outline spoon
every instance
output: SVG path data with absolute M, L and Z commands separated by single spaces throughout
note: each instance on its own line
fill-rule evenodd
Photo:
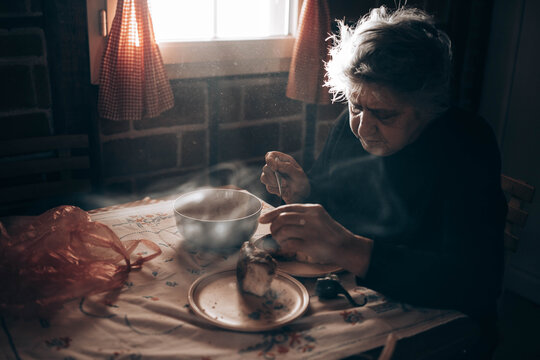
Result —
M 282 201 L 282 194 L 281 179 L 279 173 L 276 171 L 274 171 L 274 173 L 276 180 L 278 188 L 280 200 Z

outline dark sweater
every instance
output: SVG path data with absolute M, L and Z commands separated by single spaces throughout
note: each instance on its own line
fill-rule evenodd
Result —
M 500 154 L 491 127 L 480 118 L 453 108 L 429 124 L 416 141 L 393 155 L 382 158 L 368 154 L 350 130 L 348 113 L 344 112 L 337 121 L 320 155 L 308 175 L 312 186 L 312 192 L 308 202 L 320 203 L 339 222 L 353 233 L 373 239 L 374 245 L 370 264 L 366 277 L 356 279 L 360 285 L 367 286 L 391 298 L 418 306 L 456 309 L 480 320 L 494 319 L 502 277 L 503 231 L 506 208 L 506 202 L 500 186 Z

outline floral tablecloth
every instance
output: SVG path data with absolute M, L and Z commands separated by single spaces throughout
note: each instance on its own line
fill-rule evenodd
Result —
M 1 355 L 6 359 L 61 359 L 65 360 L 102 359 L 202 359 L 337 359 L 381 346 L 391 332 L 398 338 L 409 337 L 463 316 L 460 312 L 416 308 L 392 301 L 369 289 L 355 285 L 353 275 L 346 273 L 339 274 L 341 282 L 354 298 L 367 297 L 368 303 L 364 307 L 352 308 L 345 298 L 322 301 L 314 293 L 315 279 L 301 279 L 310 293 L 310 304 L 307 313 L 282 328 L 266 332 L 246 333 L 221 329 L 208 323 L 190 310 L 187 296 L 190 285 L 203 274 L 234 266 L 236 260 L 235 255 L 210 259 L 187 254 L 182 248 L 172 209 L 172 200 L 126 208 L 118 207 L 92 213 L 92 219 L 106 224 L 123 240 L 146 238 L 161 246 L 162 254 L 144 265 L 142 270 L 131 272 L 116 302 L 105 304 L 91 297 L 73 300 L 49 320 L 3 320 L 0 336 Z M 269 232 L 268 226 L 260 225 L 254 236 L 261 236 Z M 266 203 L 263 212 L 270 208 Z

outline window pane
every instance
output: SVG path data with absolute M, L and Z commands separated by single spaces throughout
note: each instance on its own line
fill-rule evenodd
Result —
M 214 36 L 214 19 L 213 15 L 214 9 L 214 0 L 149 0 L 148 3 L 150 8 L 156 40 L 159 42 L 181 40 L 194 40 L 209 39 Z
M 275 36 L 288 34 L 289 10 L 289 0 L 216 0 L 217 24 L 217 38 L 253 38 Z
M 156 40 L 160 42 L 170 41 L 207 40 L 219 38 L 232 39 L 240 39 L 259 38 L 289 35 L 289 14 L 290 0 L 148 0 L 153 22 Z

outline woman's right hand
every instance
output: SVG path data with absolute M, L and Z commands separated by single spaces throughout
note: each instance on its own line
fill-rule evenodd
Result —
M 265 164 L 260 178 L 262 183 L 266 186 L 267 191 L 272 194 L 279 195 L 279 190 L 274 172 L 279 173 L 281 180 L 282 199 L 287 203 L 298 203 L 304 201 L 309 195 L 311 191 L 310 184 L 307 176 L 302 168 L 292 156 L 278 151 L 271 151 L 266 154 L 265 158 L 266 164 Z

